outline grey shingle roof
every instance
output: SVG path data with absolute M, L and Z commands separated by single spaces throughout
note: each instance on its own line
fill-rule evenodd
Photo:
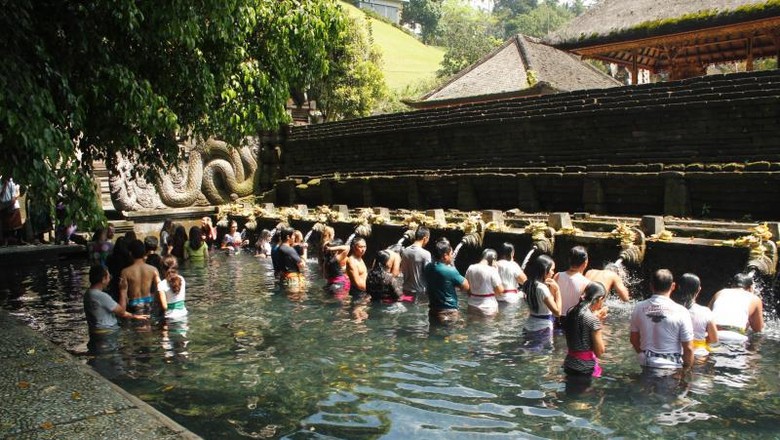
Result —
M 577 56 L 554 48 L 535 38 L 519 34 L 509 39 L 498 48 L 471 66 L 460 72 L 442 86 L 425 95 L 416 103 L 409 103 L 415 107 L 423 107 L 450 102 L 485 101 L 491 97 L 500 98 L 530 94 L 535 95 L 566 91 L 613 87 L 621 85 L 618 81 L 599 71 L 590 65 L 579 60 Z

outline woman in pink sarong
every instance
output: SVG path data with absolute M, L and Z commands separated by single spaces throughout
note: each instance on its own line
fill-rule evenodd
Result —
M 585 287 L 582 300 L 570 310 L 565 319 L 564 326 L 568 348 L 568 353 L 563 365 L 565 373 L 572 375 L 600 377 L 602 371 L 597 358 L 605 352 L 605 346 L 602 336 L 602 322 L 606 317 L 607 309 L 604 305 L 606 294 L 606 290 L 602 284 L 597 282 L 591 282 Z

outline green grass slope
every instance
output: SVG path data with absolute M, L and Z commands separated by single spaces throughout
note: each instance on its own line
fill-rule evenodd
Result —
M 370 19 L 374 42 L 381 50 L 383 57 L 383 70 L 388 87 L 392 90 L 399 90 L 423 80 L 434 78 L 443 58 L 444 50 L 436 47 L 427 46 L 412 36 L 385 22 L 368 17 L 359 9 L 342 1 L 338 1 L 343 9 L 351 16 L 363 22 Z

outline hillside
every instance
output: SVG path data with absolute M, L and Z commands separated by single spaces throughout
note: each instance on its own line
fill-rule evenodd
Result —
M 399 90 L 406 86 L 424 79 L 433 78 L 443 58 L 444 50 L 439 48 L 425 45 L 410 35 L 398 29 L 387 23 L 367 17 L 361 10 L 340 0 L 339 3 L 349 15 L 364 22 L 367 18 L 371 20 L 371 27 L 375 44 L 381 48 L 384 64 L 383 69 L 388 87 L 393 90 Z

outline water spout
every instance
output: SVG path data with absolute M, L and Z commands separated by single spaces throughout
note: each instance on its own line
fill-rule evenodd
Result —
M 348 238 L 345 244 L 347 245 L 345 246 L 351 246 L 351 244 L 355 237 L 356 237 L 356 233 L 352 233 Z
M 630 228 L 633 233 L 633 239 L 631 243 L 621 243 L 622 249 L 619 254 L 619 259 L 615 262 L 621 264 L 625 262 L 639 266 L 643 261 L 645 255 L 646 247 L 645 234 L 637 228 Z
M 454 266 L 455 261 L 460 250 L 464 243 L 462 240 L 455 248 L 452 254 L 452 263 Z
M 308 243 L 308 241 L 314 231 L 314 229 L 312 228 L 306 233 L 303 239 L 303 243 Z
M 526 270 L 525 269 L 530 259 L 533 254 L 538 248 L 534 245 L 529 251 L 523 260 L 520 266 L 522 270 Z
M 614 264 L 617 266 L 622 266 L 623 264 L 623 260 L 625 260 L 621 257 L 616 260 Z

